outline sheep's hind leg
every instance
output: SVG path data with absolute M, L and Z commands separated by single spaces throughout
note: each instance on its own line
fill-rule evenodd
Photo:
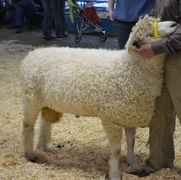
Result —
M 48 148 L 47 148 L 51 138 L 51 127 L 52 127 L 51 123 L 54 123 L 59 121 L 62 116 L 62 114 L 55 111 L 54 110 L 47 107 L 44 107 L 41 112 L 41 119 L 39 132 L 38 143 L 38 147 L 42 150 L 46 152 L 47 152 Z
M 134 151 L 135 137 L 136 132 L 136 128 L 130 127 L 126 127 L 124 128 L 126 136 L 127 148 L 127 157 L 128 165 L 134 168 L 140 168 L 139 164 L 137 162 Z
M 41 119 L 39 132 L 38 143 L 38 148 L 44 151 L 45 152 L 49 151 L 48 150 L 48 149 L 47 147 L 51 137 L 51 129 L 52 125 L 48 123 L 42 119 Z
M 112 125 L 114 124 L 111 124 L 103 122 L 104 123 L 102 123 L 108 139 L 109 141 L 111 153 L 111 157 L 109 162 L 110 166 L 109 176 L 111 180 L 120 180 L 119 171 L 119 160 L 121 152 L 121 142 L 122 132 L 122 128 L 115 126 Z
M 23 117 L 23 121 L 22 136 L 23 143 L 25 154 L 30 161 L 34 162 L 36 158 L 35 154 L 33 152 L 33 146 L 34 130 L 34 126 L 38 115 L 40 111 L 40 109 L 33 105 L 32 106 L 28 106 L 24 105 Z

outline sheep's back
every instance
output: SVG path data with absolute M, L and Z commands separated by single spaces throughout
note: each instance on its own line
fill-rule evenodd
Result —
M 99 112 L 100 104 L 100 96 L 101 86 L 106 86 L 105 77 L 108 76 L 108 79 L 111 73 L 115 71 L 115 61 L 118 61 L 120 52 L 118 51 L 112 51 L 100 49 L 99 50 L 87 49 L 59 48 L 45 48 L 41 49 L 37 49 L 29 53 L 27 57 L 22 61 L 21 69 L 22 83 L 22 90 L 24 87 L 24 92 L 26 92 L 26 97 L 31 97 L 31 99 L 39 100 L 48 106 L 56 106 L 62 108 L 62 111 L 68 111 L 72 108 L 73 109 L 76 103 L 77 108 L 72 111 L 79 111 L 78 113 L 83 114 L 79 109 L 84 109 L 83 111 L 92 113 L 93 115 Z M 62 106 L 62 102 L 67 102 Z M 29 92 L 27 93 L 27 88 Z
M 41 102 L 43 106 L 46 106 L 55 109 L 56 111 L 67 112 L 75 114 L 84 115 L 98 116 L 103 119 L 107 118 L 110 119 L 114 118 L 117 123 L 121 123 L 124 122 L 124 126 L 131 123 L 134 126 L 138 126 L 138 124 L 143 124 L 150 120 L 151 116 L 153 115 L 154 103 L 156 97 L 159 93 L 159 83 L 152 79 L 152 83 L 148 81 L 151 74 L 148 70 L 143 68 L 144 62 L 135 61 L 136 59 L 132 60 L 126 52 L 127 51 L 112 51 L 100 49 L 99 50 L 91 49 L 56 48 L 46 48 L 42 49 L 38 49 L 32 52 L 23 60 L 21 68 L 22 72 L 22 93 L 24 97 L 36 101 L 36 103 Z M 124 121 L 117 121 L 120 119 L 124 119 Z M 159 74 L 157 71 L 155 74 Z

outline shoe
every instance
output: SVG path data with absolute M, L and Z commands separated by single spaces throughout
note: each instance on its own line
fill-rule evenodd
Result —
M 63 38 L 63 36 L 61 35 L 57 36 L 55 37 L 57 38 Z
M 10 25 L 6 27 L 9 29 L 16 29 L 16 26 L 14 25 Z
M 65 31 L 62 35 L 64 36 L 62 37 L 66 37 L 64 38 L 68 37 L 67 31 L 66 33 Z
M 48 37 L 43 37 L 43 40 L 54 40 L 56 38 L 52 36 L 46 36 Z
M 135 175 L 139 177 L 145 177 L 150 175 L 151 173 L 146 171 L 146 169 L 145 171 L 144 169 L 140 171 L 130 172 L 130 174 Z
M 22 28 L 18 28 L 15 33 L 19 34 L 23 32 Z
M 56 40 L 59 41 L 63 38 L 64 38 L 61 34 L 60 36 L 56 36 Z

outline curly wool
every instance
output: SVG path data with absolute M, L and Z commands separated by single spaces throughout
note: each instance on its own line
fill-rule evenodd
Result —
M 156 40 L 150 37 L 153 31 L 153 23 L 155 19 L 147 16 L 143 19 L 140 19 L 133 29 L 126 46 L 126 50 L 85 49 L 51 47 L 53 48 L 40 48 L 30 52 L 26 58 L 22 61 L 21 68 L 21 78 L 22 98 L 24 115 L 22 132 L 23 136 L 23 143 L 26 156 L 33 162 L 37 158 L 33 152 L 33 128 L 40 110 L 42 115 L 39 132 L 38 145 L 41 150 L 47 151 L 47 145 L 50 139 L 51 127 L 49 123 L 53 123 L 57 121 L 61 118 L 63 113 L 70 113 L 83 116 L 95 116 L 101 118 L 103 127 L 109 141 L 111 152 L 109 176 L 111 180 L 120 180 L 118 166 L 121 149 L 121 139 L 123 127 L 135 127 L 146 124 L 150 121 L 154 113 L 155 104 L 156 98 L 160 95 L 163 81 L 163 64 L 166 54 L 157 55 L 148 60 L 142 58 L 134 53 L 133 48 L 134 44 L 138 46 L 142 43 L 147 43 Z M 128 162 L 133 166 L 138 166 L 132 149 L 128 155 Z M 133 143 L 133 139 L 129 139 L 129 144 Z M 131 144 L 130 148 L 133 148 Z
M 39 108 L 47 107 L 59 113 L 70 113 L 83 116 L 96 116 L 102 119 L 106 119 L 116 126 L 118 125 L 122 127 L 127 126 L 137 127 L 141 125 L 146 124 L 150 121 L 154 113 L 155 99 L 160 95 L 162 86 L 163 79 L 162 75 L 163 71 L 163 61 L 166 54 L 158 55 L 147 61 L 132 52 L 132 47 L 135 40 L 139 43 L 147 43 L 155 40 L 147 36 L 153 32 L 153 17 L 146 17 L 140 20 L 133 29 L 126 46 L 128 51 L 124 50 L 91 49 L 65 48 L 52 47 L 50 48 L 40 48 L 30 52 L 26 58 L 22 62 L 21 68 L 22 80 L 22 98 L 24 103 L 29 102 Z
M 118 124 L 123 127 L 128 126 L 136 127 L 148 123 L 152 116 L 154 111 L 155 98 L 160 95 L 162 83 L 162 68 L 163 64 L 160 57 L 149 61 L 141 60 L 137 57 L 132 57 L 125 51 L 116 50 L 90 49 L 54 48 L 47 48 L 37 49 L 29 53 L 29 55 L 23 60 L 21 68 L 22 76 L 22 93 L 23 101 L 29 101 L 38 107 L 47 107 L 61 113 L 70 113 L 83 116 L 96 116 L 102 119 L 108 119 L 114 124 Z

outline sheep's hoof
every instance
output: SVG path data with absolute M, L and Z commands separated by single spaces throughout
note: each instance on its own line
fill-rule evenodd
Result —
M 46 152 L 48 151 L 48 149 L 46 145 L 42 145 L 38 144 L 38 148 L 43 151 Z
M 36 157 L 34 153 L 32 153 L 30 154 L 25 152 L 25 154 L 29 161 L 30 159 L 31 162 L 35 162 L 36 161 Z
M 116 177 L 112 176 L 113 177 L 109 176 L 110 178 L 110 180 L 121 180 L 120 177 Z
M 142 167 L 137 163 L 128 163 L 128 167 L 129 166 L 133 168 L 140 169 Z
M 113 172 L 109 172 L 109 179 L 112 180 L 121 180 L 120 176 L 119 178 L 119 173 L 115 171 Z

